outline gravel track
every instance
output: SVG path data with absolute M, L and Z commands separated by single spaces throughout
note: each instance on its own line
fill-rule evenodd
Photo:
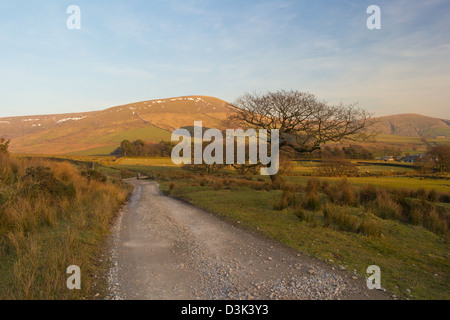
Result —
M 358 279 L 347 272 L 339 270 L 295 251 L 269 239 L 236 227 L 211 214 L 184 202 L 163 195 L 156 183 L 148 180 L 129 180 L 135 187 L 132 197 L 117 219 L 113 232 L 110 251 L 111 267 L 108 274 L 109 292 L 107 299 L 186 300 L 219 300 L 306 299 L 310 300 L 327 299 L 389 299 L 388 295 L 381 291 L 366 289 L 364 279 Z

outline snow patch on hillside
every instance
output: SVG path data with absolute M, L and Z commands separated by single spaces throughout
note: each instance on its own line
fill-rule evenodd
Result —
M 84 117 L 78 117 L 61 119 L 56 121 L 57 124 L 60 124 L 64 122 L 71 121 L 79 121 L 84 119 L 88 117 L 86 116 L 82 116 Z

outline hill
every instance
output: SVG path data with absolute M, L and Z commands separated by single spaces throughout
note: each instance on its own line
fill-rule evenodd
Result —
M 116 148 L 119 143 L 125 139 L 133 140 L 140 139 L 151 142 L 158 142 L 162 140 L 169 140 L 172 131 L 181 127 L 193 125 L 194 121 L 202 120 L 204 126 L 219 128 L 231 110 L 226 102 L 217 98 L 201 96 L 189 96 L 139 102 L 115 107 L 100 111 L 66 114 L 0 118 L 0 136 L 11 139 L 10 150 L 15 153 L 38 154 L 64 154 L 68 153 L 91 154 L 107 154 Z
M 54 154 L 103 155 L 111 153 L 123 139 L 135 140 L 140 139 L 150 142 L 158 142 L 162 140 L 170 140 L 172 130 L 184 127 L 190 129 L 196 121 L 203 121 L 204 128 L 222 128 L 222 122 L 234 110 L 227 102 L 213 97 L 199 96 L 187 96 L 166 99 L 138 102 L 115 107 L 100 111 L 66 114 L 0 118 L 0 137 L 11 139 L 10 150 L 15 153 L 30 154 Z M 404 140 L 411 144 L 411 139 L 415 139 L 414 143 L 420 145 L 409 147 L 421 149 L 421 137 L 445 137 L 450 138 L 450 120 L 437 119 L 416 114 L 404 114 L 377 118 L 376 125 L 371 129 L 380 133 L 378 140 L 385 144 L 390 144 L 406 147 Z
M 376 118 L 377 124 L 373 127 L 376 131 L 382 134 L 409 137 L 450 137 L 450 120 L 441 119 L 423 116 L 418 114 L 402 114 L 398 115 Z

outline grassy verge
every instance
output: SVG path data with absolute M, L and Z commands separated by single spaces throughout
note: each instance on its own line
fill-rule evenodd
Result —
M 100 173 L 76 168 L 69 163 L 18 159 L 0 153 L 0 299 L 84 299 L 94 298 L 96 293 L 102 291 L 105 284 L 99 273 L 104 270 L 105 264 L 99 259 L 114 216 L 130 192 L 130 187 L 115 179 L 108 178 Z M 65 270 L 72 265 L 78 265 L 81 270 L 81 290 L 68 290 L 66 284 L 68 276 Z
M 222 184 L 217 177 L 201 177 L 197 180 L 191 177 L 179 178 L 159 179 L 162 190 L 172 195 L 188 201 L 197 206 L 219 215 L 229 221 L 254 230 L 309 255 L 341 268 L 357 272 L 361 277 L 365 276 L 366 268 L 370 265 L 379 265 L 382 271 L 382 286 L 398 297 L 413 299 L 450 299 L 450 279 L 448 273 L 450 269 L 450 246 L 446 238 L 422 227 L 392 219 L 383 219 L 377 215 L 371 213 L 368 221 L 364 210 L 359 207 L 348 208 L 345 214 L 332 214 L 313 205 L 302 208 L 303 214 L 299 214 L 298 208 L 287 206 L 276 207 L 283 196 L 283 191 L 243 186 L 256 183 L 243 180 L 242 184 Z M 376 225 L 375 231 L 366 232 L 377 236 L 367 236 L 364 231 L 359 233 L 364 220 Z M 354 222 L 360 223 L 355 227 L 351 227 Z

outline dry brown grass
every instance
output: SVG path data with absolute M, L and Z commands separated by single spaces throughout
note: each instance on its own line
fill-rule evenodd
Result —
M 120 205 L 125 201 L 130 190 L 127 186 L 119 183 L 91 181 L 81 176 L 79 170 L 69 163 L 38 160 L 19 160 L 0 153 L 0 299 L 79 299 L 90 295 L 97 263 L 97 259 L 111 222 Z M 82 271 L 82 290 L 69 291 L 66 286 L 66 268 L 71 265 L 78 265 Z

